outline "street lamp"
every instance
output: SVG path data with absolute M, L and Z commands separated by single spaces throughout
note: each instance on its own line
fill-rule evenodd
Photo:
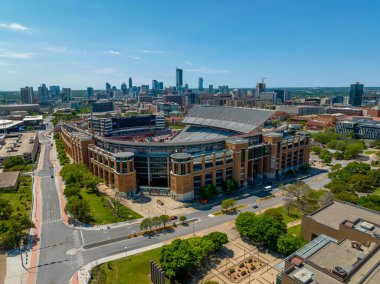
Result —
M 124 247 L 126 251 L 125 250 L 126 256 L 126 260 L 128 260 L 128 256 L 127 251 L 128 247 L 126 246 Z

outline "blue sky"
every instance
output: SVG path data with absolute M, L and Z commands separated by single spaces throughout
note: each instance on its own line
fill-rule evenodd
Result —
M 136 85 L 151 84 L 152 79 L 164 81 L 167 86 L 175 83 L 175 66 L 182 67 L 184 71 L 184 80 L 192 87 L 196 86 L 198 77 L 203 77 L 205 85 L 211 84 L 218 85 L 227 84 L 231 87 L 253 87 L 261 77 L 266 77 L 267 87 L 346 86 L 355 81 L 363 82 L 367 86 L 380 86 L 380 1 L 372 0 L 219 0 L 143 0 L 125 1 L 109 0 L 0 0 L 0 90 L 16 90 L 25 85 L 37 86 L 42 83 L 80 89 L 90 86 L 103 89 L 106 81 L 119 87 L 131 75 Z

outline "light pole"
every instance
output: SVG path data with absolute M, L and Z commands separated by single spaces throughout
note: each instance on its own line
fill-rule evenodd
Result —
M 195 221 L 193 221 L 193 237 L 195 235 L 194 231 L 194 227 Z
M 128 247 L 126 247 L 128 246 L 124 247 L 126 251 L 125 250 L 126 256 L 126 260 L 128 260 L 128 256 L 127 251 Z

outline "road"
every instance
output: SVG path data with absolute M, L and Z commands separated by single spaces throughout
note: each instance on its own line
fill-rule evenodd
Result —
M 88 263 L 107 256 L 126 251 L 126 247 L 131 250 L 155 244 L 185 235 L 218 225 L 234 219 L 237 215 L 208 216 L 213 212 L 220 210 L 220 205 L 197 211 L 187 215 L 188 219 L 193 218 L 199 219 L 194 225 L 186 226 L 180 226 L 173 232 L 151 236 L 145 236 L 113 242 L 106 245 L 100 245 L 99 242 L 125 236 L 131 233 L 139 231 L 139 223 L 106 230 L 95 230 L 77 229 L 67 226 L 62 220 L 57 183 L 56 170 L 50 156 L 52 139 L 47 136 L 48 131 L 40 132 L 40 141 L 43 145 L 44 153 L 42 169 L 36 173 L 40 178 L 40 187 L 42 206 L 37 206 L 37 210 L 41 210 L 41 234 L 38 251 L 39 255 L 36 276 L 28 283 L 61 284 L 67 284 L 75 272 Z M 254 191 L 250 189 L 237 200 L 237 204 L 251 204 L 256 203 L 257 199 L 268 194 L 261 191 Z M 242 210 L 256 211 L 279 204 L 283 201 L 282 197 L 275 197 L 260 203 L 259 209 L 254 209 L 250 206 Z M 84 249 L 83 245 L 96 244 L 90 249 Z

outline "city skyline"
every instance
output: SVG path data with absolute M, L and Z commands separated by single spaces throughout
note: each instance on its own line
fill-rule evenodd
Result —
M 197 88 L 199 76 L 204 79 L 204 85 L 228 85 L 232 87 L 253 88 L 261 77 L 267 77 L 268 87 L 334 87 L 349 86 L 352 82 L 359 81 L 369 87 L 380 85 L 376 71 L 380 61 L 376 53 L 379 40 L 376 36 L 380 23 L 375 19 L 380 4 L 370 0 L 362 1 L 360 6 L 356 1 L 319 1 L 312 3 L 293 1 L 291 6 L 283 1 L 239 1 L 239 5 L 233 5 L 233 1 L 203 1 L 179 2 L 175 7 L 170 1 L 161 1 L 159 6 L 153 1 L 113 1 L 109 3 L 93 0 L 90 5 L 84 1 L 69 1 L 54 3 L 40 0 L 33 4 L 26 1 L 1 1 L 0 22 L 0 91 L 17 90 L 24 86 L 57 85 L 84 90 L 89 86 L 99 89 L 104 88 L 104 82 L 110 82 L 118 87 L 132 77 L 135 85 L 150 84 L 153 80 L 162 81 L 167 85 L 176 86 L 175 67 L 183 69 L 183 85 L 188 84 L 192 88 Z M 119 16 L 124 11 L 126 16 Z

